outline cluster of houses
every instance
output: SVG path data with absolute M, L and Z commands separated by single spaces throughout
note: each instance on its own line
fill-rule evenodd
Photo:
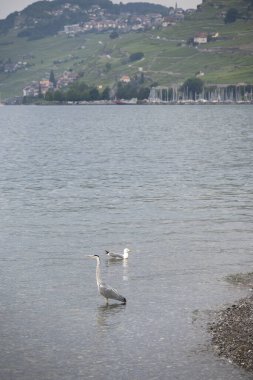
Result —
M 46 93 L 51 90 L 53 91 L 58 89 L 62 89 L 67 87 L 78 79 L 78 74 L 73 72 L 66 71 L 57 79 L 56 83 L 54 83 L 49 80 L 44 79 L 39 81 L 34 81 L 25 87 L 23 89 L 23 96 L 26 97 L 39 97 L 40 95 L 45 96 Z M 119 79 L 120 82 L 125 83 L 129 83 L 132 79 L 127 75 L 122 75 Z
M 69 11 L 73 13 L 80 12 L 80 8 L 79 5 L 72 4 L 68 3 L 64 3 L 57 9 L 46 12 L 51 16 L 58 16 L 62 15 L 65 11 L 65 10 Z
M 68 86 L 72 83 L 77 80 L 78 76 L 78 74 L 72 72 L 66 71 L 57 79 L 56 83 L 54 83 L 49 80 L 45 80 L 45 79 L 38 81 L 34 81 L 28 85 L 24 88 L 23 89 L 23 96 L 26 97 L 37 97 L 41 95 L 45 95 L 49 90 L 61 89 Z
M 42 94 L 43 96 L 49 90 L 54 88 L 54 87 L 53 83 L 48 80 L 41 80 L 39 81 L 34 81 L 23 89 L 23 96 L 26 97 L 37 97 Z
M 176 22 L 183 20 L 186 14 L 190 14 L 196 11 L 193 9 L 184 10 L 181 8 L 170 8 L 169 15 L 164 17 L 159 13 L 150 13 L 146 15 L 135 15 L 128 13 L 123 13 L 118 16 L 114 16 L 108 13 L 103 9 L 98 6 L 93 6 L 89 11 L 89 21 L 70 25 L 65 25 L 63 33 L 69 36 L 74 36 L 81 33 L 92 32 L 100 32 L 108 30 L 116 30 L 120 32 L 138 31 L 161 27 L 166 27 L 176 24 Z

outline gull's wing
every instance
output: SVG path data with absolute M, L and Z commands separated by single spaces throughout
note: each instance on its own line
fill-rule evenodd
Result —
M 105 250 L 107 251 L 105 251 L 107 255 L 111 258 L 123 259 L 124 258 L 123 255 L 124 254 L 116 253 L 109 251 Z

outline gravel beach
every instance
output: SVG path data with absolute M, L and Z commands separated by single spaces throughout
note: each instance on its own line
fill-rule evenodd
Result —
M 214 349 L 218 356 L 226 357 L 231 363 L 234 363 L 247 370 L 253 372 L 253 295 L 242 299 L 227 307 L 226 308 L 216 312 L 214 320 L 209 326 L 209 332 L 211 333 L 212 337 L 211 341 Z M 253 288 L 253 273 L 249 273 L 245 274 L 241 274 L 228 276 L 227 279 L 229 282 L 249 288 Z

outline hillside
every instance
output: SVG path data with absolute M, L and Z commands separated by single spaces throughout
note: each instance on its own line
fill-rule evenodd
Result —
M 28 35 L 21 37 L 20 33 L 27 29 L 28 25 L 20 22 L 25 16 L 21 13 L 9 29 L 0 35 L 0 63 L 2 68 L 0 72 L 0 94 L 2 99 L 9 96 L 22 95 L 22 89 L 30 82 L 48 78 L 52 69 L 56 77 L 61 75 L 65 70 L 82 74 L 82 80 L 88 84 L 102 87 L 113 86 L 124 74 L 132 78 L 138 74 L 143 74 L 145 83 L 148 87 L 154 82 L 160 85 L 169 86 L 182 83 L 188 78 L 194 77 L 196 73 L 201 73 L 203 81 L 208 84 L 231 84 L 244 83 L 253 84 L 253 5 L 251 0 L 205 0 L 194 14 L 185 15 L 184 20 L 173 23 L 168 23 L 167 27 L 160 26 L 117 34 L 119 38 L 110 38 L 111 30 L 107 30 L 100 32 L 78 33 L 72 37 L 65 33 L 57 34 L 38 39 L 31 39 Z M 189 43 L 199 31 L 217 37 L 210 40 L 206 43 L 194 44 Z M 227 12 L 231 8 L 237 9 L 238 15 L 236 21 L 225 23 L 224 18 Z M 3 69 L 8 64 L 19 63 L 20 67 L 12 72 Z M 128 57 L 137 52 L 143 52 L 141 60 L 130 61 Z M 129 12 L 134 15 L 137 10 Z M 112 3 L 103 0 L 104 4 Z
M 144 15 L 148 13 L 159 13 L 163 16 L 169 15 L 169 9 L 161 5 L 145 3 L 113 4 L 110 0 L 55 0 L 51 1 L 44 0 L 33 3 L 20 12 L 15 12 L 10 15 L 4 20 L 0 20 L 0 34 L 7 33 L 14 28 L 17 32 L 17 37 L 26 37 L 30 40 L 38 39 L 57 34 L 59 31 L 63 30 L 65 25 L 77 24 L 96 19 L 102 21 L 110 14 L 110 18 L 115 18 L 120 14 L 125 16 L 129 14 Z

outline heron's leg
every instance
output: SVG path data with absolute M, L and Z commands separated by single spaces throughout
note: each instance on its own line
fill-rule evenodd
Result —
M 106 299 L 106 305 L 108 305 L 109 304 L 108 299 L 107 297 Z

